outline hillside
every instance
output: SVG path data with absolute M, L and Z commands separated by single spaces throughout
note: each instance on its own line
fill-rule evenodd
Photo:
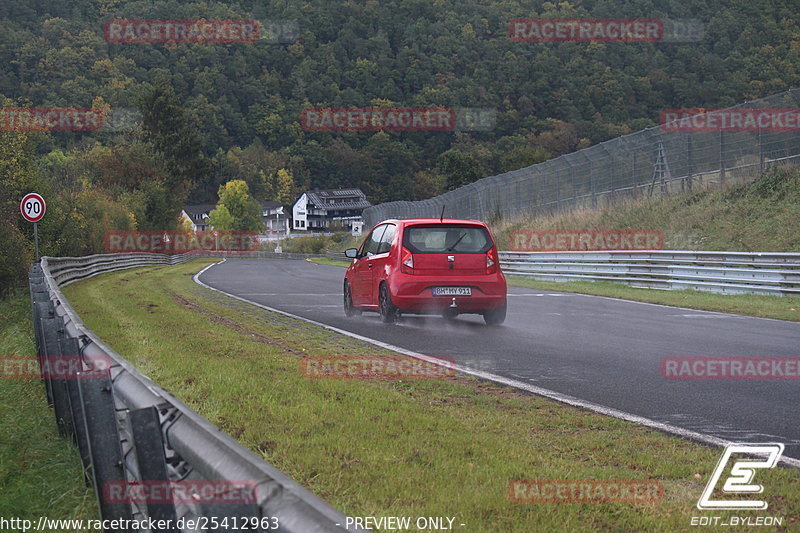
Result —
M 519 229 L 636 229 L 658 230 L 663 233 L 665 249 L 676 250 L 769 251 L 784 252 L 800 252 L 800 167 L 771 169 L 751 183 L 666 197 L 629 200 L 604 209 L 575 211 L 559 215 L 525 218 L 502 222 L 493 228 L 500 249 L 510 249 L 509 235 Z
M 793 6 L 766 0 L 655 4 L 647 0 L 627 1 L 622 12 L 617 3 L 601 1 L 561 2 L 450 0 L 324 0 L 261 2 L 94 1 L 19 0 L 1 5 L 0 94 L 24 105 L 90 106 L 99 102 L 122 107 L 137 107 L 141 92 L 154 84 L 157 73 L 164 76 L 185 109 L 205 155 L 213 159 L 212 171 L 196 176 L 189 196 L 192 201 L 212 201 L 220 184 L 235 178 L 245 178 L 259 200 L 277 196 L 268 178 L 282 167 L 291 170 L 295 192 L 307 187 L 361 186 L 373 201 L 421 199 L 474 179 L 511 170 L 656 124 L 663 108 L 728 106 L 800 85 L 799 30 Z M 304 131 L 299 125 L 300 111 L 309 106 L 392 106 L 479 107 L 496 110 L 496 127 L 486 132 L 337 133 Z M 508 22 L 519 17 L 603 17 L 695 19 L 705 23 L 705 37 L 697 43 L 514 43 L 508 36 Z M 297 42 L 216 44 L 110 44 L 103 39 L 102 23 L 111 19 L 185 19 L 201 17 L 223 19 L 253 18 L 264 21 L 287 20 L 297 24 Z M 76 157 L 84 156 L 93 139 L 110 146 L 120 141 L 104 135 L 56 133 L 39 146 L 40 152 L 69 148 Z

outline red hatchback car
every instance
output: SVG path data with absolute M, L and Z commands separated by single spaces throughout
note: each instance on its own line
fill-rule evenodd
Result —
M 485 224 L 477 221 L 450 219 L 403 219 L 384 221 L 375 226 L 358 249 L 352 248 L 345 251 L 346 257 L 354 259 L 345 276 L 343 291 L 345 315 L 352 316 L 366 310 L 379 312 L 384 322 L 393 322 L 401 313 L 418 314 L 441 314 L 449 319 L 463 313 L 482 314 L 486 323 L 491 325 L 500 324 L 505 320 L 507 305 L 507 285 L 499 264 L 498 252 L 493 237 Z

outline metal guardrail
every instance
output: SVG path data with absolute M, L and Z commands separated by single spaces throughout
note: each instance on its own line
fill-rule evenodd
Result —
M 88 481 L 94 486 L 101 518 L 115 520 L 172 520 L 173 527 L 168 531 L 191 531 L 175 526 L 179 520 L 209 519 L 205 531 L 224 531 L 248 518 L 251 531 L 277 531 L 291 533 L 344 532 L 345 516 L 271 465 L 262 460 L 144 375 L 85 326 L 59 289 L 65 284 L 104 272 L 147 265 L 174 264 L 186 261 L 192 255 L 172 256 L 153 254 L 115 254 L 70 258 L 44 258 L 30 269 L 29 280 L 40 369 L 53 358 L 66 359 L 81 369 L 72 379 L 42 373 L 48 399 L 53 407 L 60 433 L 71 437 L 78 447 Z M 240 485 L 255 496 L 253 500 L 230 503 L 210 502 L 196 494 L 178 501 L 145 501 L 135 498 L 121 503 L 108 497 L 108 487 L 125 483 L 142 487 L 167 483 L 217 483 L 233 488 Z M 103 358 L 112 365 L 98 374 L 97 358 Z
M 587 280 L 621 282 L 636 287 L 663 289 L 690 289 L 735 294 L 748 293 L 782 295 L 800 295 L 800 253 L 737 252 L 672 251 L 610 252 L 577 252 L 500 252 L 500 263 L 505 273 L 532 277 L 539 280 L 562 281 Z

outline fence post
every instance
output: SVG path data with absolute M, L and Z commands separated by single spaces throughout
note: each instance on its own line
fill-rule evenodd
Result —
M 759 132 L 758 136 L 759 142 L 759 169 L 762 173 L 765 169 L 765 153 L 763 137 L 763 131 L 759 126 Z
M 573 209 L 577 208 L 578 202 L 577 188 L 575 181 L 575 168 L 572 166 L 570 166 L 570 180 L 573 194 L 572 195 L 572 207 Z
M 724 158 L 725 146 L 725 132 L 720 130 L 720 150 L 719 154 L 720 174 L 720 185 L 723 185 L 725 183 L 726 175 L 725 162 Z
M 556 211 L 557 213 L 561 211 L 560 188 L 561 188 L 560 177 L 560 171 L 557 171 L 555 175 L 555 180 L 556 202 Z
M 687 151 L 688 175 L 686 180 L 687 184 L 688 191 L 691 192 L 693 185 L 693 173 L 694 169 L 693 162 L 693 139 L 692 132 L 687 132 Z
M 610 175 L 610 200 L 609 205 L 613 204 L 615 200 L 615 191 L 614 176 L 614 172 L 612 171 Z
M 537 177 L 536 184 L 537 185 L 535 194 L 535 205 L 537 212 L 537 214 L 541 212 L 541 208 L 543 204 L 544 198 L 543 190 L 542 173 L 539 173 Z

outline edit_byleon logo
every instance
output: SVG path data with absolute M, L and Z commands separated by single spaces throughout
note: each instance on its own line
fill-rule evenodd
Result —
M 745 499 L 711 499 L 723 476 L 727 472 L 729 463 L 732 464 L 730 472 L 721 487 L 722 494 L 743 496 L 763 493 L 764 487 L 760 484 L 753 484 L 753 480 L 758 469 L 770 469 L 775 467 L 784 450 L 784 443 L 740 443 L 727 446 L 697 504 L 697 508 L 701 510 L 764 510 L 768 508 L 768 502 L 751 498 Z M 733 459 L 733 454 L 745 454 L 758 456 L 758 458 L 745 458 Z

